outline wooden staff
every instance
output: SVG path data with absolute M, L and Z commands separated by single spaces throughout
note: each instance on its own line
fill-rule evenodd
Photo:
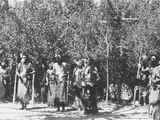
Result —
M 16 70 L 14 71 L 16 71 L 15 75 L 14 86 L 14 90 L 13 99 L 13 103 L 15 103 L 16 94 L 17 82 L 17 62 L 16 65 Z
M 31 104 L 34 104 L 34 100 L 35 92 L 34 84 L 35 78 L 35 73 L 33 73 L 32 84 L 32 93 Z
M 110 53 L 109 49 L 110 45 L 109 47 L 108 35 L 106 32 L 105 41 L 106 39 L 107 49 L 107 55 L 106 68 L 106 73 L 107 71 L 106 76 L 106 90 L 107 88 L 106 93 L 106 102 L 108 105 L 109 97 L 109 51 Z
M 68 94 L 69 90 L 69 73 L 67 73 L 67 80 L 66 84 L 67 82 L 66 89 L 67 87 L 66 94 L 66 98 L 68 105 L 69 103 L 69 99 L 68 98 L 69 92 Z

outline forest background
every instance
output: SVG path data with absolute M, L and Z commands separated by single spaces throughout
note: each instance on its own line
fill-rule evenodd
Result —
M 0 11 L 0 58 L 2 62 L 5 57 L 13 57 L 21 52 L 27 52 L 34 61 L 38 60 L 40 58 L 44 58 L 48 60 L 52 59 L 57 48 L 62 50 L 65 61 L 71 61 L 75 58 L 80 57 L 84 58 L 89 57 L 93 58 L 97 62 L 103 81 L 106 81 L 106 72 L 107 60 L 109 63 L 109 81 L 116 83 L 126 83 L 130 86 L 135 85 L 137 70 L 137 65 L 139 61 L 139 57 L 143 54 L 147 54 L 148 56 L 155 55 L 158 57 L 160 48 L 160 0 L 101 0 L 98 4 L 91 0 L 67 0 L 63 1 L 55 0 L 30 0 L 15 6 L 10 6 L 8 0 L 0 0 Z M 109 55 L 107 54 L 109 49 Z

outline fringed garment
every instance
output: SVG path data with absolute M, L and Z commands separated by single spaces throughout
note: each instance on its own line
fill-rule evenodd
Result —
M 32 74 L 30 74 L 32 70 L 31 63 L 23 63 L 25 64 L 20 63 L 18 66 L 18 74 L 19 72 L 18 79 L 18 83 L 17 96 L 19 101 L 24 104 L 28 104 L 31 98 L 31 94 L 32 90 L 31 88 Z

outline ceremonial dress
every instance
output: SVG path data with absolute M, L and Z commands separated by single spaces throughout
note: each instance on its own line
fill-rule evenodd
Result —
M 26 106 L 29 102 L 31 98 L 31 94 L 32 90 L 31 88 L 32 82 L 31 84 L 32 78 L 33 73 L 32 75 L 33 69 L 31 63 L 19 63 L 18 68 L 18 84 L 17 95 L 18 99 L 21 103 L 22 104 L 22 108 L 26 107 Z

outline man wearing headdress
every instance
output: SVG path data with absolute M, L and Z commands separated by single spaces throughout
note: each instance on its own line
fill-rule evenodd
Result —
M 140 85 L 139 90 L 140 94 L 139 92 L 140 95 L 139 98 L 141 105 L 143 104 L 147 104 L 147 97 L 148 95 L 147 86 L 149 83 L 150 71 L 149 62 L 148 64 L 149 60 L 148 62 L 148 56 L 147 55 L 143 55 L 142 58 L 142 63 L 141 67 L 139 84 Z
M 85 109 L 85 113 L 91 112 L 92 113 L 96 113 L 98 112 L 97 109 L 96 93 L 96 83 L 100 78 L 99 76 L 97 67 L 94 66 L 93 61 L 94 60 L 88 59 L 87 59 L 85 64 L 84 73 L 84 77 L 86 85 L 85 96 L 87 95 L 88 96 L 88 100 L 86 101 Z M 91 102 L 86 102 L 88 101 L 89 101 Z
M 160 85 L 160 60 L 158 66 L 156 66 L 153 70 L 152 77 L 151 81 L 152 85 Z
M 56 81 L 54 72 L 53 67 L 53 62 L 51 62 L 50 64 L 49 62 L 49 67 L 46 74 L 46 84 L 48 84 L 48 106 L 50 107 L 54 106 L 55 96 L 56 98 L 55 94 L 56 96 L 56 91 L 57 81 Z
M 153 77 L 152 77 L 155 72 L 156 74 L 155 70 L 158 70 L 156 69 L 158 65 L 159 67 L 159 63 L 157 57 L 153 55 L 153 57 L 152 55 L 149 61 L 150 74 L 149 77 L 149 83 L 151 86 L 152 80 Z
M 155 110 L 153 109 L 155 105 L 156 106 L 160 101 L 160 88 L 159 90 L 160 86 L 160 62 L 159 60 L 158 64 L 159 65 L 153 68 L 151 77 L 150 81 L 150 85 L 149 100 L 150 107 L 149 112 L 152 113 L 153 111 L 153 117 L 154 115 L 157 110 L 156 109 L 160 110 L 159 109 L 159 107 L 156 108 L 155 106 Z M 157 115 L 159 115 L 159 110 L 158 113 Z
M 73 75 L 74 81 L 73 80 L 74 95 L 75 96 L 74 107 L 78 108 L 78 109 L 82 110 L 84 106 L 83 107 L 84 102 L 82 98 L 83 90 L 83 84 L 82 84 L 84 80 L 84 77 L 83 64 L 81 59 L 79 59 L 78 61 L 77 59 L 76 66 L 73 71 Z
M 34 74 L 34 70 L 31 63 L 28 61 L 27 56 L 23 54 L 23 55 L 19 64 L 18 63 L 17 73 L 16 71 L 18 78 L 18 86 L 17 93 L 17 97 L 20 102 L 22 106 L 21 110 L 22 109 L 26 109 L 26 107 L 29 102 L 31 98 L 31 84 L 35 84 L 33 83 L 31 83 L 33 74 Z
M 66 62 L 63 62 L 62 60 L 61 53 L 62 55 L 61 51 L 56 51 L 55 56 L 56 61 L 55 62 L 53 65 L 54 75 L 55 73 L 55 79 L 57 82 L 56 96 L 55 101 L 55 105 L 57 106 L 57 110 L 60 111 L 60 107 L 62 107 L 62 111 L 66 110 L 65 109 L 66 99 L 66 93 L 67 95 L 66 90 L 67 74 L 67 66 Z

